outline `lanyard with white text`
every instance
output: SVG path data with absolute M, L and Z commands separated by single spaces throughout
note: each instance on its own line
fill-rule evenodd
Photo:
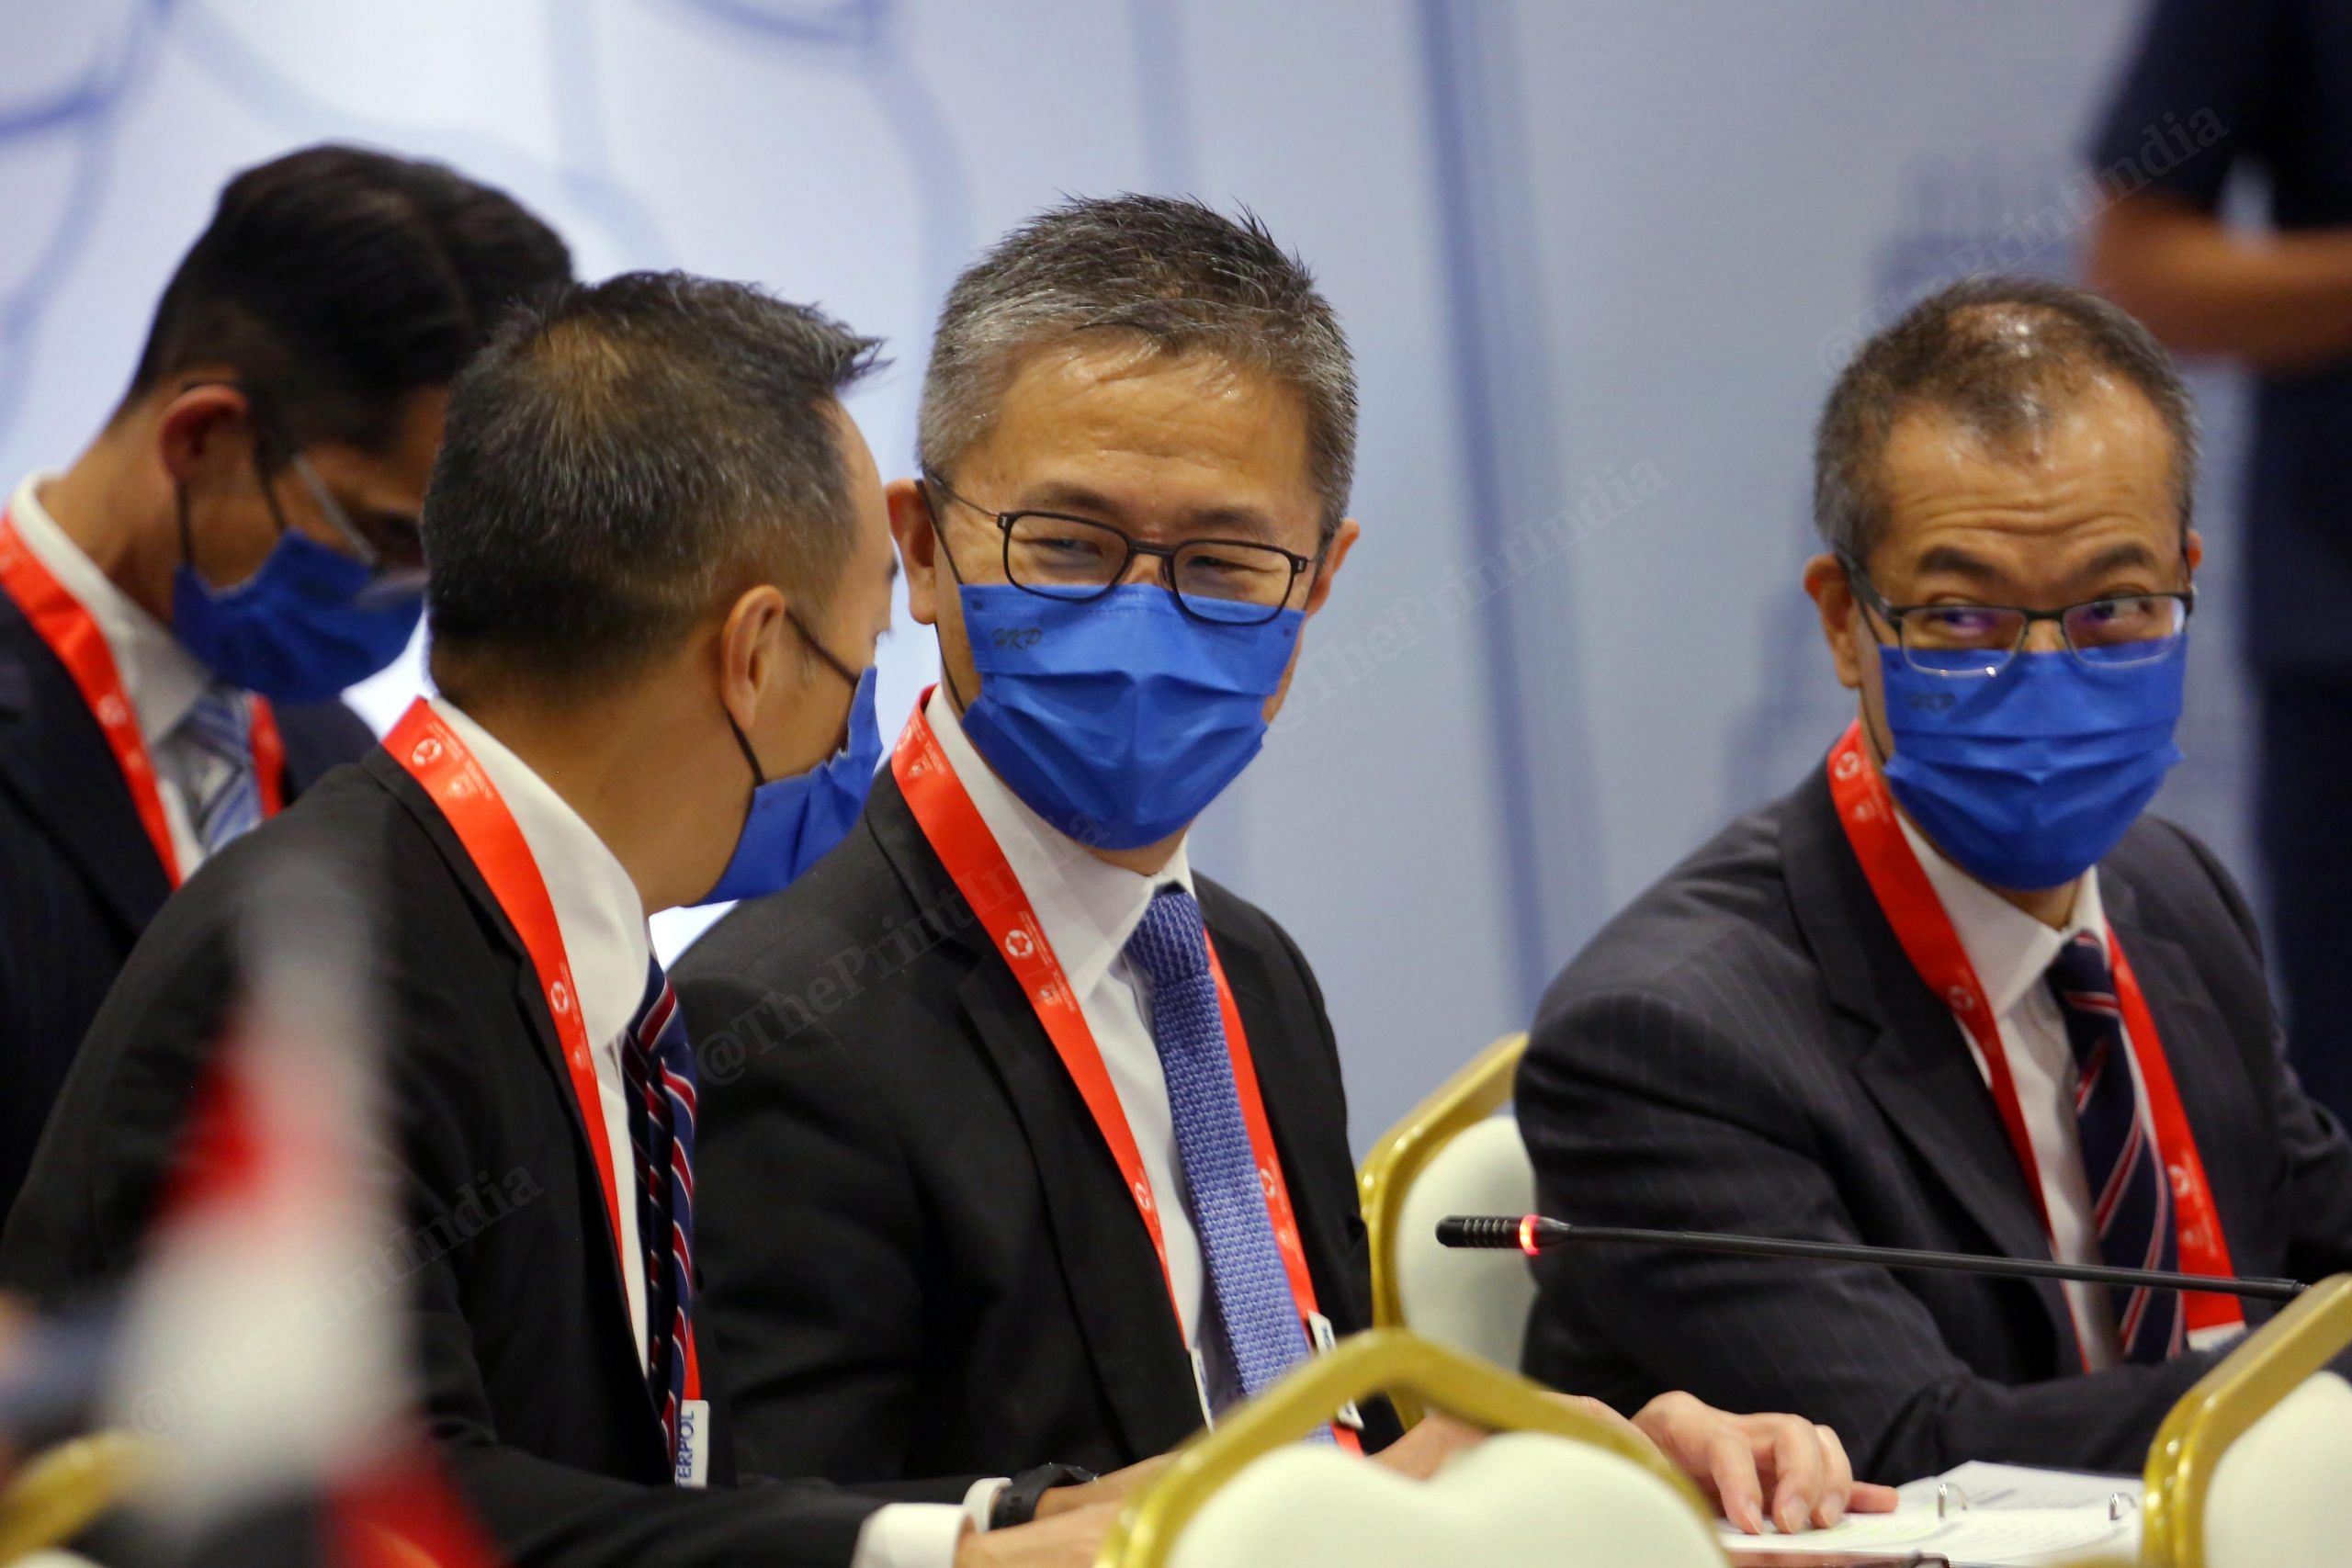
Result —
M 1944 908 L 1902 831 L 1890 793 L 1869 755 L 1859 723 L 1851 726 L 1830 753 L 1826 768 L 1840 822 L 1882 908 L 1920 978 L 1945 1002 L 1978 1049 L 2001 1117 L 2025 1176 L 2046 1234 L 2054 1238 L 2039 1167 L 2000 1032 L 1987 997 Z M 2118 999 L 2133 1057 L 2154 1120 L 2159 1156 L 2173 1195 L 2180 1269 L 2188 1273 L 2227 1278 L 2235 1271 L 2192 1130 L 2144 996 L 2111 928 L 2105 933 Z M 2185 1321 L 2191 1336 L 2244 1327 L 2244 1311 L 2236 1298 L 2195 1292 L 2185 1297 Z
M 1092 1033 L 1022 886 L 944 754 L 925 716 L 926 690 L 893 749 L 892 772 L 922 832 L 1023 988 L 1117 1164 L 1158 1255 L 1174 1307 L 1174 1292 L 1158 1207 L 1137 1145 Z M 1301 1325 L 1317 1349 L 1329 1348 L 1309 1269 L 1241 1021 L 1229 984 L 1211 942 L 1209 958 L 1237 1089 L 1268 1212 Z M 1332 1429 L 1343 1446 L 1361 1451 L 1357 1434 L 1342 1422 Z
M 619 1193 L 591 1042 L 553 904 L 525 837 L 492 782 L 458 735 L 422 696 L 414 701 L 383 742 L 390 754 L 425 790 L 449 824 L 522 942 L 541 986 L 599 1179 L 608 1226 L 624 1280 L 633 1268 L 621 1245 Z M 686 1398 L 700 1398 L 699 1371 L 692 1323 L 686 1339 Z
M 173 888 L 184 879 L 153 762 L 119 670 L 95 618 L 34 556 L 9 517 L 0 513 L 0 586 L 69 673 L 110 748 L 141 824 Z M 257 694 L 250 696 L 250 747 L 262 816 L 274 816 L 283 806 L 284 756 L 282 741 L 269 704 Z

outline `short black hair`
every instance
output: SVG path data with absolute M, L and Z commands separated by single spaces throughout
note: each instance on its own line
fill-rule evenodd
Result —
M 1864 565 L 1885 526 L 1880 463 L 1893 428 L 1905 414 L 1925 408 L 1945 413 L 1996 449 L 2042 430 L 2099 378 L 2119 379 L 2145 397 L 2171 434 L 2176 502 L 2184 534 L 2189 525 L 2199 455 L 2194 404 L 2168 354 L 2139 321 L 2119 307 L 2090 290 L 2040 279 L 1993 275 L 1962 281 L 1925 299 L 1862 344 L 1834 384 L 1816 427 L 1814 511 L 1819 535 L 1831 548 Z
M 422 516 L 434 678 L 463 702 L 462 685 L 522 681 L 539 695 L 593 694 L 670 650 L 704 616 L 757 581 L 775 581 L 811 611 L 826 603 L 854 550 L 855 513 L 833 412 L 842 392 L 875 367 L 876 344 L 810 308 L 777 300 L 752 286 L 669 273 L 635 273 L 567 288 L 511 316 L 458 381 Z
M 210 222 L 180 264 L 163 294 L 124 406 L 196 367 L 226 365 L 262 405 L 269 434 L 293 447 L 330 439 L 380 452 L 393 438 L 401 402 L 417 389 L 449 384 L 510 305 L 571 280 L 571 254 L 557 233 L 510 197 L 440 164 L 345 145 L 316 145 L 243 171 L 224 187 Z

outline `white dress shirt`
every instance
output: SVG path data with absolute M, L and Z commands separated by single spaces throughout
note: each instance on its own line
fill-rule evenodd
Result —
M 1124 953 L 1157 889 L 1171 883 L 1195 892 L 1183 844 L 1158 875 L 1147 876 L 1098 859 L 1044 820 L 999 779 L 964 733 L 944 684 L 933 692 L 925 712 L 944 752 L 1027 897 L 1096 1043 L 1142 1160 L 1159 1219 L 1177 1315 L 1188 1348 L 1200 1349 L 1204 1275 L 1202 1250 L 1184 1197 L 1166 1080 L 1150 1025 L 1148 990 Z M 1221 1382 L 1219 1368 L 1209 1369 L 1213 1388 Z
M 206 852 L 193 825 L 194 785 L 218 765 L 192 738 L 179 731 L 180 724 L 213 678 L 209 670 L 179 643 L 169 629 L 115 585 L 45 510 L 39 492 L 57 476 L 38 472 L 20 482 L 6 510 L 29 552 L 90 615 L 118 670 L 154 769 L 160 795 L 181 875 L 191 874 Z
M 2048 969 L 2066 943 L 2086 931 L 2106 941 L 2107 931 L 2096 868 L 2085 873 L 2078 885 L 2069 921 L 2064 929 L 2053 928 L 2003 898 L 1950 862 L 1899 812 L 1898 820 L 1951 920 L 1997 1022 L 2001 1041 L 2041 1179 L 2042 1195 L 2053 1233 L 2052 1257 L 2069 1264 L 2104 1264 L 2081 1147 L 2074 1098 L 2079 1077 L 2062 1012 L 2045 980 Z M 2121 1359 L 2120 1328 L 2106 1288 L 2069 1283 L 2063 1286 L 2090 1371 L 2114 1366 Z M 1961 1028 L 1974 1061 L 1990 1084 L 1989 1066 L 1973 1037 Z M 2144 1086 L 2131 1061 L 2141 1116 L 2149 1117 Z
M 593 1053 L 604 1123 L 620 1193 L 633 1195 L 619 1203 L 616 1220 L 630 1322 L 641 1370 L 648 1364 L 646 1285 L 634 1196 L 636 1179 L 619 1046 L 643 999 L 652 949 L 641 897 L 627 871 L 591 827 L 517 755 L 453 705 L 436 696 L 432 705 L 473 754 L 512 815 L 539 871 L 556 917 Z M 851 1568 L 950 1568 L 967 1520 L 982 1529 L 1003 1481 L 989 1480 L 975 1484 L 963 1506 L 893 1503 L 870 1515 L 862 1528 Z

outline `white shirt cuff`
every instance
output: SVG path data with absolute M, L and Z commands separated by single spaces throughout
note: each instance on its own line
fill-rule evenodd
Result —
M 991 1517 L 998 1499 L 1011 1485 L 1010 1478 L 991 1477 L 978 1480 L 968 1489 L 962 1505 L 976 1532 L 984 1532 L 989 1529 Z
M 957 1547 L 970 1521 L 966 1507 L 945 1504 L 903 1503 L 887 1505 L 869 1516 L 862 1525 L 850 1568 L 952 1568 Z

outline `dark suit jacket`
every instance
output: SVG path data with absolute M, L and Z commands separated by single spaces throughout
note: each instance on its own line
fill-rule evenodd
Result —
M 2049 1245 L 1994 1101 L 1949 1010 L 1918 979 L 1874 899 L 1818 773 L 1790 796 L 1732 825 L 1612 921 L 1555 982 L 1542 1005 L 1518 1082 L 1518 1110 L 1545 1211 L 1574 1220 L 2046 1258 Z M 1674 1386 L 1727 1408 L 1792 1410 L 1838 1429 L 1865 1477 L 1896 1483 L 1973 1459 L 2137 1471 L 2163 1415 L 2212 1361 L 2213 1352 L 2085 1376 L 2059 1287 L 1961 1276 L 1612 1249 L 1548 1255 L 1525 1353 L 1533 1375 L 1626 1406 Z M 2136 825 L 2098 869 L 2104 908 L 2144 991 L 2192 1123 L 2238 1272 L 2311 1279 L 2352 1267 L 2352 1152 L 2340 1127 L 2304 1097 L 2283 1063 L 2253 920 L 2209 852 L 2175 827 L 2150 818 Z
M 6 596 L 0 593 L 0 1216 L 13 1200 L 73 1055 L 132 944 L 171 891 L 110 750 L 68 672 Z M 286 750 L 285 789 L 290 801 L 334 765 L 357 759 L 375 743 L 365 723 L 338 702 L 279 709 Z
M 846 1564 L 872 1502 L 809 1483 L 703 1492 L 671 1487 L 660 1427 L 638 1359 L 597 1176 L 540 987 L 520 943 L 443 816 L 380 749 L 202 866 L 150 926 L 91 1028 L 0 1245 L 0 1283 L 48 1303 L 121 1279 L 134 1264 L 195 1084 L 239 987 L 236 941 L 255 890 L 290 863 L 324 867 L 341 883 L 379 891 L 371 987 L 385 1040 L 392 1164 L 409 1226 L 378 1254 L 409 1292 L 427 1415 L 460 1486 L 513 1562 L 548 1564 Z M 728 1474 L 723 1427 L 714 1453 L 714 1474 Z
M 855 1482 L 1005 1473 L 1052 1461 L 1107 1470 L 1166 1450 L 1201 1425 L 1196 1386 L 1159 1264 L 1114 1160 L 1032 1009 L 885 774 L 847 841 L 786 892 L 735 909 L 678 963 L 676 983 L 707 1066 L 698 1137 L 700 1261 L 735 1400 L 739 1451 L 748 1468 Z M 1368 1325 L 1368 1275 L 1335 1044 L 1314 977 L 1285 933 L 1250 905 L 1202 880 L 1199 899 L 1243 1018 L 1322 1310 L 1342 1335 Z M 1392 1413 L 1368 1409 L 1368 1447 L 1394 1436 Z

